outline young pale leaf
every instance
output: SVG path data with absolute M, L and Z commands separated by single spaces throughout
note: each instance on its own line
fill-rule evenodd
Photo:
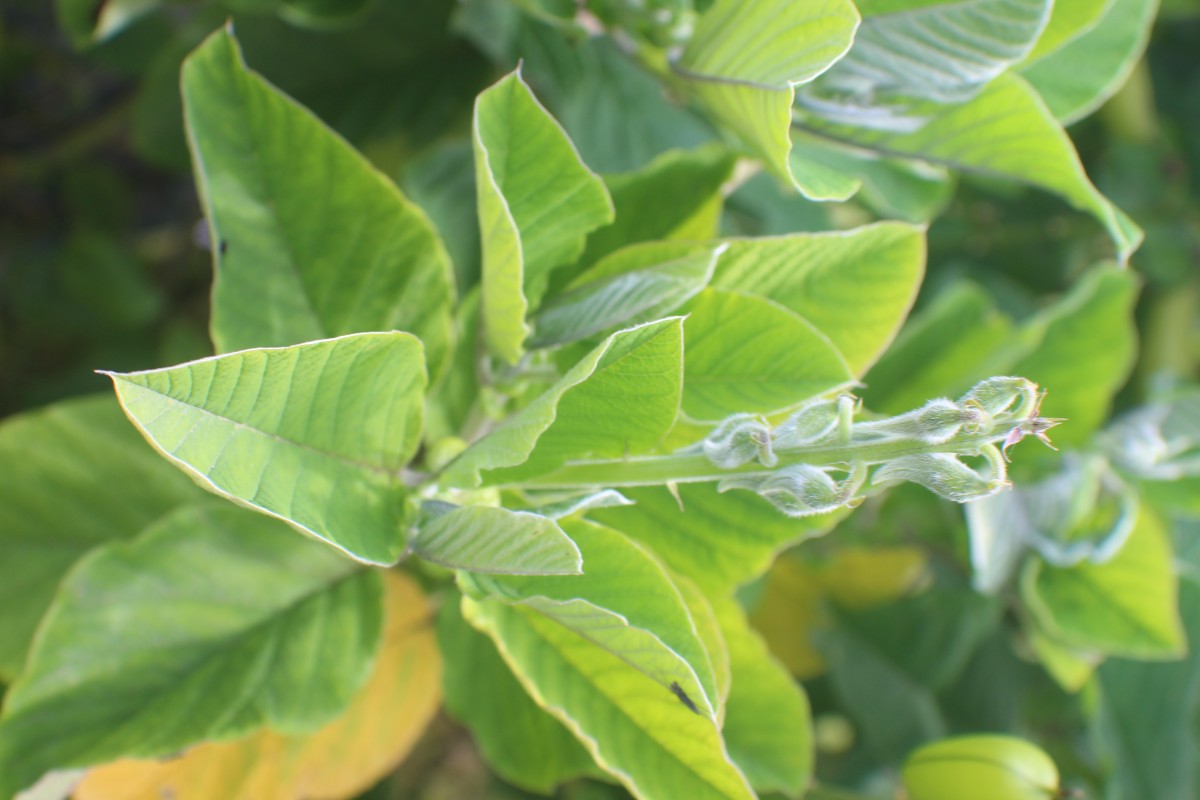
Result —
M 1102 650 L 1107 653 L 1145 659 L 1170 659 L 1178 657 L 1186 647 L 1177 608 L 1178 579 L 1172 564 L 1171 542 L 1160 521 L 1144 506 L 1139 513 L 1135 527 L 1124 546 L 1114 558 L 1102 564 L 1085 562 L 1069 568 L 1050 567 L 1035 559 L 1029 562 L 1021 578 L 1022 597 L 1039 624 L 1050 636 L 1075 646 Z
M 407 330 L 422 338 L 434 377 L 440 374 L 450 351 L 453 281 L 448 257 L 428 218 L 362 156 L 308 111 L 247 69 L 231 32 L 217 31 L 185 61 L 182 80 L 186 120 L 199 188 L 208 218 L 216 273 L 213 296 L 212 334 L 219 352 L 288 345 L 363 331 Z
M 1142 231 L 1094 187 L 1088 179 L 1069 138 L 1033 89 L 1018 76 L 1007 72 L 991 82 L 984 91 L 968 103 L 943 109 L 916 132 L 894 133 L 807 120 L 804 124 L 835 139 L 895 155 L 908 156 L 958 169 L 1020 181 L 1058 194 L 1078 209 L 1091 213 L 1104 225 L 1115 244 L 1119 259 L 1124 263 L 1142 241 Z
M 359 571 L 354 563 L 313 542 L 298 537 L 279 522 L 228 506 L 205 505 L 182 508 L 154 524 L 133 542 L 111 544 L 84 559 L 66 581 L 44 621 L 25 670 L 9 692 L 0 726 L 0 796 L 8 797 L 51 769 L 93 765 L 124 756 L 158 757 L 205 740 L 236 737 L 264 725 L 285 733 L 308 733 L 342 712 L 368 675 L 382 629 L 382 586 L 379 574 Z
M 171 509 L 206 497 L 188 479 L 152 452 L 129 424 L 111 394 L 58 403 L 40 410 L 8 418 L 0 426 L 0 463 L 12 465 L 0 483 L 0 609 L 0 680 L 11 682 L 20 670 L 36 626 L 50 604 L 59 582 L 73 564 L 90 550 L 111 540 L 130 538 Z
M 583 553 L 587 573 L 573 577 L 509 577 L 460 574 L 460 583 L 473 597 L 489 597 L 525 607 L 585 638 L 657 681 L 668 695 L 676 687 L 686 695 L 698 712 L 715 720 L 719 707 L 719 692 L 704 641 L 699 636 L 686 604 L 664 568 L 644 549 L 616 531 L 586 522 L 575 522 L 564 525 Z
M 1026 57 L 1039 37 L 1049 17 L 1053 0 L 960 0 L 894 10 L 865 18 L 847 55 L 800 93 L 799 102 L 806 108 L 829 119 L 863 127 L 910 131 L 923 123 L 917 105 L 922 101 L 944 104 L 965 102 L 979 93 L 987 83 Z
M 234 742 L 208 742 L 187 750 L 182 756 L 164 760 L 124 760 L 91 770 L 72 796 L 77 800 L 288 800 L 353 797 L 369 789 L 405 758 L 439 708 L 441 657 L 429 621 L 429 603 L 412 580 L 394 571 L 384 574 L 385 629 L 371 676 L 341 715 L 313 734 L 293 737 L 266 729 Z
M 814 759 L 809 701 L 802 688 L 781 664 L 772 657 L 762 639 L 750 627 L 743 611 L 733 599 L 723 599 L 715 605 L 730 658 L 732 683 L 727 706 L 723 732 L 731 758 L 743 771 L 755 789 L 761 792 L 778 791 L 790 796 L 798 796 L 805 790 L 812 775 Z
M 485 506 L 462 506 L 442 509 L 424 520 L 409 546 L 414 553 L 425 559 L 450 568 L 493 574 L 546 575 L 582 575 L 582 558 L 577 547 L 554 520 L 532 513 Z
M 622 325 L 628 326 L 662 318 L 676 309 L 703 289 L 711 278 L 716 261 L 724 247 L 718 246 L 706 252 L 580 284 L 569 290 L 553 297 L 544 304 L 536 319 L 536 329 L 529 342 L 530 347 L 555 346 L 587 338 Z
M 682 405 L 687 415 L 698 420 L 718 420 L 739 412 L 772 412 L 792 406 L 850 384 L 854 379 L 846 363 L 827 338 L 797 314 L 762 298 L 707 288 L 692 304 L 685 325 L 685 372 Z
M 842 57 L 850 46 L 860 19 L 851 0 L 812 0 L 800 4 L 786 0 L 750 3 L 739 0 L 717 0 L 700 18 L 678 66 L 692 92 L 717 122 L 738 138 L 778 176 L 812 199 L 845 199 L 844 187 L 831 188 L 794 171 L 790 162 L 792 107 L 796 85 L 810 81 Z
M 681 484 L 677 489 L 678 500 L 667 488 L 632 488 L 622 490 L 635 505 L 593 510 L 589 516 L 615 528 L 650 548 L 671 567 L 694 581 L 711 596 L 729 592 L 766 571 L 777 553 L 787 546 L 823 532 L 837 520 L 836 515 L 794 519 L 786 517 L 765 500 L 750 492 L 735 492 L 719 495 L 714 484 Z
M 674 423 L 678 411 L 682 380 L 682 318 L 670 318 L 614 333 L 582 359 L 554 385 L 500 427 L 468 449 L 442 473 L 441 480 L 449 485 L 478 486 L 485 470 L 491 483 L 543 473 L 560 465 L 569 457 L 615 457 L 650 450 L 664 437 Z M 639 410 L 634 416 L 627 412 L 632 406 Z
M 797 313 L 829 338 L 858 377 L 885 351 L 909 312 L 925 272 L 926 247 L 923 229 L 914 225 L 886 222 L 842 232 L 731 240 L 729 250 L 720 258 L 712 283 L 714 287 L 761 295 Z
M 638 797 L 647 800 L 669 800 L 683 796 L 697 800 L 752 800 L 755 796 L 742 773 L 730 762 L 718 729 L 711 720 L 690 710 L 682 697 L 581 636 L 530 609 L 492 601 L 476 602 L 463 600 L 466 619 L 492 637 L 505 660 L 536 702 L 564 723 L 584 743 L 598 764 Z
M 1060 49 L 1021 69 L 1022 76 L 1036 89 L 1052 112 L 1063 125 L 1069 125 L 1089 115 L 1120 89 L 1132 72 L 1146 47 L 1158 6 L 1158 0 L 1115 0 L 1108 7 L 1098 24 Z
M 125 412 L 153 446 L 209 491 L 286 522 L 368 563 L 391 564 L 404 550 L 403 495 L 400 470 L 414 454 L 420 441 L 425 375 L 421 342 L 409 333 L 357 334 L 285 348 L 256 349 L 200 360 L 171 368 L 126 374 L 110 373 Z
M 445 658 L 444 687 L 446 706 L 449 713 L 469 728 L 476 744 L 489 765 L 505 780 L 530 791 L 549 793 L 560 783 L 579 776 L 603 775 L 583 746 L 561 723 L 534 702 L 519 683 L 488 637 L 476 631 L 462 619 L 458 597 L 454 595 L 444 602 L 438 618 L 438 643 Z
M 520 357 L 528 330 L 525 320 L 527 312 L 538 305 L 552 269 L 581 255 L 587 233 L 613 220 L 613 204 L 602 181 L 583 164 L 566 134 L 536 99 L 516 71 L 481 94 L 476 100 L 473 131 L 478 205 L 483 253 L 483 317 L 485 341 L 495 355 L 513 364 Z

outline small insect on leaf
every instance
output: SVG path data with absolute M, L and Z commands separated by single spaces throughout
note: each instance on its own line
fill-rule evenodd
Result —
M 671 682 L 670 689 L 673 694 L 679 699 L 681 703 L 691 711 L 697 714 L 702 715 L 700 710 L 677 682 Z

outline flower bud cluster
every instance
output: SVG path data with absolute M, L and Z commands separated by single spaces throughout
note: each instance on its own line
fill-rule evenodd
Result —
M 707 458 L 717 467 L 739 471 L 719 482 L 719 490 L 744 489 L 755 491 L 791 517 L 818 514 L 861 501 L 863 490 L 903 481 L 916 482 L 946 499 L 961 503 L 985 497 L 1007 486 L 1005 450 L 1030 434 L 1050 444 L 1045 432 L 1061 421 L 1038 417 L 1042 395 L 1035 383 L 1019 377 L 997 377 L 982 381 L 955 401 L 939 397 L 912 411 L 884 419 L 853 420 L 860 403 L 846 394 L 833 399 L 818 399 L 801 407 L 773 429 L 760 415 L 740 414 L 723 421 L 700 446 Z M 961 461 L 960 456 L 982 457 L 986 462 L 979 470 Z M 844 471 L 847 477 L 837 481 L 831 472 Z

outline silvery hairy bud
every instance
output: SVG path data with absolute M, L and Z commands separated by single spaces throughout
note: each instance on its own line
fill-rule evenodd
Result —
M 973 429 L 977 428 L 981 420 L 979 409 L 972 407 L 962 407 L 945 398 L 930 400 L 920 408 L 892 418 L 858 423 L 856 429 L 869 434 L 895 438 L 913 439 L 929 444 L 943 444 L 958 434 L 965 426 Z
M 975 406 L 992 416 L 1011 411 L 1018 416 L 1036 407 L 1038 396 L 1038 386 L 1029 380 L 1019 377 L 994 377 L 982 381 L 960 397 L 958 402 L 962 407 Z
M 766 475 L 751 475 L 726 478 L 719 483 L 718 490 L 722 492 L 732 489 L 741 488 L 754 491 L 790 517 L 802 517 L 830 512 L 848 503 L 842 486 L 820 468 L 808 465 L 793 465 Z
M 876 486 L 901 481 L 910 481 L 921 485 L 943 498 L 956 502 L 963 503 L 985 497 L 1006 487 L 1009 483 L 1002 477 L 986 478 L 950 454 L 936 453 L 905 456 L 887 462 L 876 471 L 871 484 Z
M 842 402 L 840 398 L 836 400 L 821 399 L 807 403 L 781 423 L 774 431 L 774 445 L 776 449 L 785 450 L 814 444 L 830 436 L 837 430 L 839 419 L 839 406 Z
M 770 428 L 761 417 L 751 414 L 740 414 L 728 418 L 719 424 L 702 443 L 703 452 L 712 463 L 721 468 L 732 469 L 746 464 L 756 459 L 765 466 L 772 467 L 778 462 L 772 448 Z

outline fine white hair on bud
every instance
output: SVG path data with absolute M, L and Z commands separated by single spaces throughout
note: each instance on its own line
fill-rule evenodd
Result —
M 1011 411 L 1014 416 L 1023 416 L 1037 407 L 1039 392 L 1036 384 L 1026 378 L 1005 376 L 985 379 L 977 384 L 959 398 L 959 405 L 965 406 L 974 405 L 989 415 L 994 416 Z
M 801 464 L 786 467 L 766 475 L 749 475 L 726 478 L 719 483 L 718 490 L 722 492 L 739 488 L 753 490 L 789 517 L 805 517 L 832 511 L 846 504 L 848 499 L 841 487 L 825 470 L 814 466 Z
M 773 451 L 770 427 L 761 417 L 753 414 L 740 414 L 729 417 L 719 424 L 701 444 L 705 456 L 716 466 L 727 469 L 737 468 L 757 459 L 763 466 L 773 467 L 778 461 Z
M 982 475 L 965 464 L 952 454 L 935 453 L 904 456 L 887 462 L 878 469 L 872 478 L 872 486 L 878 486 L 903 481 L 910 481 L 921 485 L 945 499 L 960 503 L 965 503 L 988 496 L 1008 486 L 1008 481 L 1001 477 L 989 477 Z
M 966 426 L 976 428 L 982 419 L 979 410 L 973 407 L 965 408 L 945 398 L 930 400 L 921 408 L 890 418 L 858 423 L 855 427 L 857 431 L 877 437 L 913 439 L 931 445 L 943 444 L 951 440 Z
M 806 404 L 791 415 L 774 430 L 774 445 L 776 449 L 783 450 L 814 444 L 823 440 L 830 436 L 837 430 L 839 418 L 839 400 L 819 399 Z

